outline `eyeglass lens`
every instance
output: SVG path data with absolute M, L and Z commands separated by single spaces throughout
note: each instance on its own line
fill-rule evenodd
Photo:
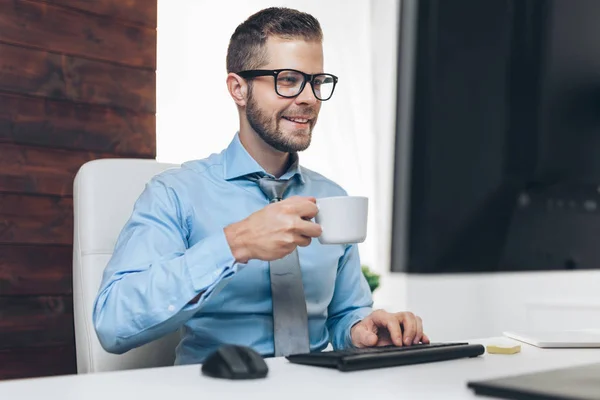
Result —
M 295 71 L 282 71 L 277 76 L 276 87 L 279 95 L 287 97 L 292 97 L 298 95 L 302 89 L 304 78 L 302 74 Z M 332 94 L 334 87 L 334 80 L 332 76 L 327 74 L 321 74 L 315 76 L 313 80 L 313 89 L 316 98 L 320 100 L 327 100 Z

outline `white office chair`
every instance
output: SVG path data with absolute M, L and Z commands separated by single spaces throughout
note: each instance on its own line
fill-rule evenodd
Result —
M 89 162 L 82 166 L 75 177 L 73 194 L 74 212 L 73 275 L 73 295 L 76 354 L 78 373 L 86 373 L 173 365 L 175 357 L 174 350 L 179 341 L 179 335 L 175 333 L 120 355 L 110 354 L 101 347 L 92 323 L 92 312 L 94 300 L 97 295 L 104 269 L 110 258 L 119 234 L 132 212 L 134 203 L 142 192 L 146 184 L 153 176 L 166 169 L 179 167 L 178 165 L 160 163 L 154 160 L 140 159 L 102 159 Z

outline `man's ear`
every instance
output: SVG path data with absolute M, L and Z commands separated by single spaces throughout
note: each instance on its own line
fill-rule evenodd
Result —
M 238 75 L 234 73 L 229 73 L 226 80 L 228 90 L 232 98 L 237 105 L 241 107 L 245 107 L 246 105 L 248 90 L 248 83 L 242 78 Z

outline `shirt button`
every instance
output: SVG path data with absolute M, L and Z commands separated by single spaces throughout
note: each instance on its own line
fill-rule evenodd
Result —
M 169 305 L 168 307 L 168 311 L 171 312 L 173 312 L 175 310 L 175 306 L 173 305 Z

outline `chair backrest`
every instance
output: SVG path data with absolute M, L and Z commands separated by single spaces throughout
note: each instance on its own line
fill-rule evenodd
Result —
M 179 334 L 170 335 L 120 355 L 110 354 L 103 349 L 98 340 L 92 321 L 93 303 L 98 292 L 103 272 L 112 254 L 118 235 L 131 215 L 135 202 L 145 188 L 145 184 L 155 175 L 169 168 L 178 168 L 180 165 L 160 163 L 154 160 L 142 159 L 101 159 L 88 162 L 79 169 L 74 181 L 73 199 L 74 207 L 73 280 L 73 295 L 76 353 L 78 373 L 107 371 L 173 365 L 175 357 L 175 348 L 179 340 Z

